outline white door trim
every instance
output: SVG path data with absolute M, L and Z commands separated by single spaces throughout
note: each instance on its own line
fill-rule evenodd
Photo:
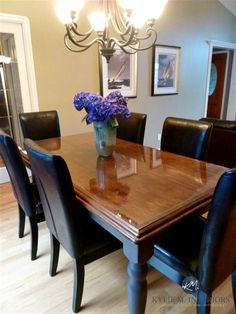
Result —
M 33 56 L 31 37 L 29 20 L 28 17 L 15 15 L 0 13 L 0 26 L 1 32 L 9 33 L 13 33 L 15 37 L 15 41 L 17 54 L 18 66 L 21 88 L 23 106 L 24 112 L 35 111 L 39 110 L 38 102 L 38 98 L 36 84 L 35 72 Z
M 230 49 L 234 50 L 234 64 L 236 61 L 236 43 L 232 43 L 214 40 L 210 40 L 206 42 L 209 44 L 208 67 L 207 72 L 206 93 L 205 96 L 205 98 L 204 117 L 208 116 L 207 115 L 208 97 L 208 93 L 209 89 L 210 79 L 211 65 L 213 48 L 217 48 L 215 47 L 222 48 Z M 231 81 L 231 85 L 232 87 L 232 83 Z
M 31 38 L 30 25 L 28 18 L 24 16 L 20 16 L 0 13 L 0 26 L 1 32 L 9 33 L 13 33 L 15 41 L 16 46 L 18 66 L 20 82 L 23 108 L 24 112 L 39 111 L 38 100 L 34 64 Z M 6 168 L 2 167 L 0 170 L 0 184 L 9 181 L 9 177 Z

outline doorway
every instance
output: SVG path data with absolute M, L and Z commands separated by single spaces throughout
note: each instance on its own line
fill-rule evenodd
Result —
M 227 117 L 223 114 L 228 110 L 223 110 L 226 105 L 227 108 L 227 104 L 225 101 L 227 97 L 226 91 L 230 91 L 227 87 L 227 73 L 230 68 L 228 70 L 229 64 L 229 51 L 215 51 L 213 50 L 212 57 L 211 70 L 208 101 L 207 117 L 213 118 L 224 119 Z
M 20 16 L 0 13 L 0 27 L 1 31 L 0 35 L 1 41 L 1 57 L 5 60 L 10 57 L 9 71 L 6 71 L 7 66 L 6 62 L 1 62 L 3 67 L 5 67 L 4 80 L 5 78 L 5 83 L 11 78 L 8 78 L 10 72 L 12 72 L 12 76 L 14 79 L 18 76 L 17 93 L 21 93 L 21 99 L 19 98 L 23 112 L 38 111 L 38 100 L 36 84 L 34 65 L 31 39 L 30 26 L 28 18 L 24 16 Z M 15 84 L 13 84 L 13 88 L 15 88 Z
M 18 113 L 24 111 L 22 112 L 38 111 L 38 100 L 34 67 L 30 29 L 29 21 L 27 17 L 0 13 L 0 37 L 1 41 L 0 58 L 0 126 L 5 132 L 14 137 L 17 142 L 20 142 L 20 130 L 18 120 Z M 3 164 L 0 160 L 0 184 L 9 180 L 9 177 Z
M 209 58 L 207 78 L 206 98 L 205 105 L 205 117 L 216 118 L 226 120 L 236 120 L 236 102 L 235 104 L 236 95 L 236 78 L 234 73 L 236 68 L 236 44 L 232 43 L 228 43 L 215 41 L 209 41 Z
M 21 142 L 20 130 L 19 125 L 18 113 L 23 111 L 22 102 L 20 83 L 18 68 L 18 61 L 16 53 L 15 44 L 14 34 L 8 33 L 0 33 L 0 53 L 1 57 L 0 64 L 0 127 L 3 131 L 9 135 L 14 138 L 17 143 Z

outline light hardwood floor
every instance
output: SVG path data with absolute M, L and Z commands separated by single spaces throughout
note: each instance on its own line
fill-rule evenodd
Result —
M 18 217 L 17 206 L 9 184 L 1 184 L 0 189 L 0 313 L 36 314 L 43 313 L 47 314 L 72 313 L 71 308 L 73 276 L 71 258 L 61 249 L 58 274 L 52 278 L 48 275 L 49 257 L 49 238 L 45 223 L 40 223 L 39 234 L 38 259 L 30 262 L 29 237 L 29 226 L 27 221 L 25 237 L 21 239 L 18 238 Z M 86 266 L 86 274 L 81 313 L 88 314 L 119 314 L 128 312 L 126 292 L 127 278 L 127 261 L 120 250 Z M 190 314 L 195 313 L 194 300 L 184 293 L 181 288 L 151 269 L 148 274 L 148 296 L 146 313 Z M 212 314 L 231 314 L 235 313 L 232 296 L 231 282 L 229 278 L 214 293 L 216 300 L 212 307 Z M 219 298 L 224 301 L 219 304 Z

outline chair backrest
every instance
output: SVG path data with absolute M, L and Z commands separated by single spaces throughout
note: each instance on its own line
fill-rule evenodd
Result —
M 222 120 L 211 118 L 203 118 L 199 121 L 207 121 L 212 123 L 213 127 L 208 146 L 205 160 L 209 162 L 221 165 L 227 167 L 231 168 L 236 167 L 236 121 Z
M 164 122 L 162 131 L 161 146 L 161 150 L 163 150 L 188 157 L 198 159 L 204 159 L 204 156 L 212 128 L 212 124 L 208 122 L 202 122 L 195 120 L 185 119 L 172 117 L 168 117 Z
M 127 119 L 122 117 L 121 116 L 117 117 L 118 123 L 119 125 L 117 129 L 117 136 L 118 138 L 133 142 L 139 144 L 143 144 L 145 129 L 147 115 L 146 114 L 131 112 L 131 117 Z
M 203 236 L 200 254 L 199 265 L 199 282 L 202 289 L 206 292 L 211 292 L 233 272 L 236 268 L 236 168 L 235 168 L 224 173 L 221 177 L 216 187 L 210 208 Z
M 19 115 L 20 123 L 24 139 L 25 138 L 29 138 L 35 140 L 39 140 L 56 137 L 60 137 L 60 126 L 57 111 L 53 110 L 54 111 L 42 111 L 38 112 L 20 113 Z
M 14 193 L 18 203 L 25 212 L 27 216 L 33 216 L 35 213 L 35 209 L 36 201 L 34 198 L 32 189 L 26 169 L 17 145 L 13 139 L 4 132 L 0 130 L 0 154 L 4 162 L 8 172 L 13 189 Z
M 27 151 L 32 169 L 34 173 L 36 182 L 43 208 L 47 225 L 50 231 L 58 240 L 67 251 L 73 258 L 78 258 L 82 253 L 82 248 L 83 242 L 82 237 L 83 233 L 82 231 L 84 219 L 81 219 L 85 213 L 82 206 L 79 209 L 79 204 L 77 203 L 71 177 L 65 161 L 62 157 L 48 153 L 42 149 L 33 141 L 29 139 L 25 139 L 25 147 Z

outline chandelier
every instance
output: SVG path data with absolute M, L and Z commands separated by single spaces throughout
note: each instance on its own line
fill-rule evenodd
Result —
M 132 54 L 138 51 L 149 49 L 155 42 L 157 38 L 157 33 L 154 27 L 157 20 L 162 13 L 168 0 L 80 0 L 59 0 L 55 8 L 59 18 L 65 24 L 66 32 L 64 39 L 65 44 L 68 49 L 74 52 L 82 52 L 86 50 L 96 43 L 98 44 L 100 53 L 105 57 L 108 63 L 118 47 L 128 54 Z M 84 31 L 79 30 L 80 26 L 81 15 L 85 2 L 87 3 L 87 12 L 89 9 L 88 19 L 90 23 L 89 29 Z

